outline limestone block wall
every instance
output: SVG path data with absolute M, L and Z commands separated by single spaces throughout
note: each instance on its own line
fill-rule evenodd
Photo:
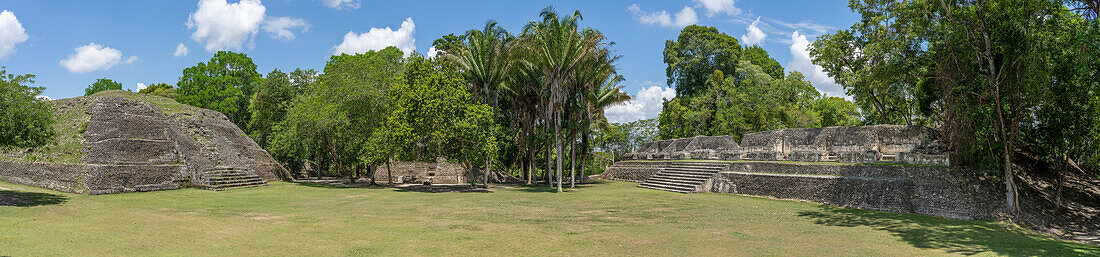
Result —
M 861 127 L 836 127 L 801 129 L 782 129 L 748 134 L 743 137 L 741 143 L 737 144 L 729 137 L 696 137 L 658 141 L 645 144 L 635 152 L 624 156 L 627 160 L 711 159 L 730 160 L 823 162 L 867 163 L 887 162 L 917 164 L 950 165 L 946 151 L 937 139 L 936 132 L 928 128 L 918 126 L 878 125 Z
M 982 184 L 967 176 L 973 172 L 957 167 L 874 164 L 848 164 L 800 163 L 765 161 L 725 161 L 724 171 L 715 175 L 702 187 L 712 192 L 741 194 L 811 201 L 833 205 L 895 212 L 914 213 L 957 219 L 976 219 L 991 218 L 1002 209 L 1001 199 L 991 190 L 977 186 Z M 685 163 L 681 161 L 623 161 L 610 166 L 600 177 L 606 179 L 623 181 L 642 182 L 665 168 Z
M 470 181 L 469 174 L 461 164 L 448 162 L 441 160 L 434 163 L 426 162 L 407 162 L 397 161 L 391 162 L 388 171 L 385 165 L 378 167 L 375 173 L 375 177 L 376 181 L 389 181 L 389 176 L 392 173 L 394 183 L 403 183 L 420 184 L 424 183 L 437 184 L 464 184 Z
M 66 192 L 84 194 L 101 194 L 178 189 L 181 185 L 176 181 L 182 178 L 180 175 L 185 167 L 181 165 L 112 165 L 8 162 L 0 162 L 0 180 Z

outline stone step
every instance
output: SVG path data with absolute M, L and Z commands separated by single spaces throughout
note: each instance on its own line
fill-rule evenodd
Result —
M 697 186 L 703 184 L 706 180 L 691 181 L 693 180 L 684 180 L 673 178 L 659 178 L 653 177 L 645 182 L 656 182 L 667 183 L 671 184 L 684 185 Z
M 707 177 L 714 176 L 712 175 L 719 173 L 717 172 L 707 172 L 691 171 L 669 170 L 666 170 L 658 172 L 658 174 L 680 175 L 687 176 L 700 176 Z
M 672 188 L 681 190 L 694 191 L 697 185 L 692 185 L 680 183 L 672 182 L 656 181 L 648 180 L 641 185 L 647 185 L 652 186 Z
M 266 182 L 258 181 L 250 181 L 248 182 L 228 183 L 212 185 L 209 185 L 208 188 L 215 189 L 235 188 L 238 187 L 252 185 L 264 185 L 268 184 Z
M 702 183 L 708 179 L 710 178 L 708 177 L 704 178 L 696 177 L 679 177 L 664 175 L 653 175 L 655 176 L 648 178 L 651 179 L 658 179 L 676 181 L 682 181 L 688 183 Z
M 663 169 L 668 170 L 676 170 L 689 171 L 710 172 L 717 172 L 722 170 L 724 169 L 714 168 L 705 168 L 685 167 L 677 167 L 673 166 L 675 167 L 667 167 Z
M 241 174 L 239 175 L 232 175 L 212 176 L 207 176 L 208 180 L 213 180 L 218 179 L 222 180 L 229 179 L 239 179 L 250 178 L 254 178 L 258 177 L 257 175 L 249 174 Z
M 256 177 L 258 178 L 237 179 L 214 180 L 209 181 L 209 184 L 215 185 L 226 184 L 236 183 L 253 182 L 263 182 L 265 181 L 261 178 Z
M 694 176 L 696 175 L 689 176 L 685 176 L 677 174 L 662 174 L 658 173 L 650 178 L 658 178 L 673 179 L 689 181 L 697 181 L 702 182 L 714 176 Z

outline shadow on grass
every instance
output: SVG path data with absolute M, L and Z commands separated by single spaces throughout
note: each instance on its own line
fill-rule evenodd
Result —
M 335 184 L 325 183 L 311 182 L 293 181 L 295 182 L 288 182 L 294 184 L 301 186 L 318 188 L 339 189 L 367 188 L 377 189 L 386 188 L 385 186 L 381 185 L 369 185 L 369 183 L 343 184 Z
M 553 188 L 545 184 L 534 184 L 530 185 L 522 184 L 517 184 L 518 191 L 536 193 L 557 193 L 556 183 Z M 582 189 L 596 185 L 608 183 L 604 181 L 596 181 L 594 182 L 584 183 L 580 184 L 576 184 L 576 189 Z M 570 186 L 567 182 L 562 185 L 563 190 L 567 193 L 570 189 Z
M 437 193 L 493 193 L 488 189 L 483 187 L 468 185 L 405 185 L 397 187 L 397 192 L 414 192 Z
M 56 205 L 61 204 L 67 201 L 69 197 L 59 195 L 44 193 L 0 190 L 0 206 L 9 206 L 28 207 L 48 205 Z
M 817 210 L 800 212 L 799 216 L 811 219 L 818 224 L 833 226 L 850 227 L 865 226 L 889 232 L 909 244 L 919 248 L 932 249 L 941 249 L 951 253 L 966 255 L 972 255 L 984 252 L 993 252 L 1000 255 L 1017 256 L 1100 256 L 1100 247 L 1091 246 L 1053 239 L 1044 236 L 1014 228 L 1006 228 L 997 223 L 989 221 L 965 221 L 945 219 L 915 214 L 902 214 L 836 207 L 822 205 Z

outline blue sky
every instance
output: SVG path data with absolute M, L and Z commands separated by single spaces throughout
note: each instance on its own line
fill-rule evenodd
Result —
M 607 111 L 611 121 L 625 121 L 651 117 L 660 111 L 660 99 L 674 94 L 667 86 L 662 55 L 665 40 L 674 39 L 686 24 L 713 26 L 732 36 L 757 42 L 789 70 L 800 70 L 817 87 L 827 94 L 840 96 L 844 93 L 805 58 L 804 46 L 820 35 L 850 26 L 859 18 L 847 8 L 847 1 L 684 0 L 668 1 L 446 1 L 279 0 L 98 1 L 26 1 L 0 0 L 0 65 L 6 66 L 9 73 L 37 75 L 35 86 L 46 86 L 45 95 L 55 99 L 81 96 L 85 87 L 97 79 L 106 77 L 123 83 L 126 88 L 136 89 L 139 83 L 175 83 L 184 68 L 208 60 L 217 49 L 247 53 L 265 74 L 275 69 L 311 68 L 321 70 L 329 56 L 337 52 L 356 52 L 391 45 L 427 53 L 434 38 L 480 27 L 489 19 L 496 20 L 510 31 L 518 33 L 526 22 L 535 19 L 542 8 L 549 5 L 566 14 L 579 9 L 584 17 L 583 25 L 599 29 L 614 43 L 613 49 L 623 56 L 618 67 L 627 80 L 625 91 L 638 97 L 636 101 Z

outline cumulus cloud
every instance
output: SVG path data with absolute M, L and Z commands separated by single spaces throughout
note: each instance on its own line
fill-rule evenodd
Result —
M 136 83 L 136 91 L 139 91 L 144 89 L 147 88 L 147 87 L 148 86 L 143 83 Z
M 337 9 L 356 9 L 360 7 L 360 3 L 356 0 L 320 0 L 324 6 L 325 6 Z
M 396 31 L 389 27 L 383 28 L 372 28 L 367 32 L 358 34 L 353 31 L 349 31 L 345 36 L 341 44 L 334 46 L 334 54 L 354 54 L 366 52 L 372 50 L 379 50 L 390 46 L 394 46 L 401 50 L 407 55 L 412 53 L 416 48 L 414 44 L 416 39 L 413 36 L 415 32 L 415 24 L 411 18 L 407 18 Z
M 809 51 L 810 44 L 805 35 L 801 35 L 798 31 L 794 31 L 791 36 L 792 43 L 790 47 L 790 52 L 792 56 L 792 60 L 787 65 L 788 69 L 799 71 L 820 91 L 830 96 L 847 97 L 843 88 L 824 72 L 822 67 L 812 63 Z
M 610 122 L 620 123 L 656 117 L 663 110 L 663 101 L 667 99 L 671 99 L 675 97 L 675 90 L 656 82 L 646 81 L 650 86 L 640 90 L 633 96 L 632 100 L 622 105 L 618 105 L 610 107 L 605 110 L 605 114 Z
M 75 53 L 68 56 L 68 58 L 60 61 L 60 65 L 69 71 L 75 73 L 85 73 L 97 70 L 106 70 L 118 64 L 123 63 L 129 64 L 137 60 L 137 56 L 131 56 L 123 60 L 123 55 L 121 51 L 94 43 L 76 48 Z
M 758 27 L 760 20 L 758 17 L 755 21 L 748 25 L 747 29 L 747 33 L 741 36 L 741 39 L 744 44 L 749 46 L 753 45 L 757 45 L 762 42 L 763 42 L 767 35 Z
M 175 52 L 172 55 L 176 57 L 185 56 L 189 53 L 189 49 L 182 43 L 180 43 L 176 48 Z
M 438 51 L 434 46 L 430 48 L 426 54 L 426 57 L 433 58 L 437 56 L 438 55 Z
M 698 22 L 698 18 L 694 9 L 686 6 L 680 11 L 673 15 L 664 10 L 656 12 L 646 12 L 640 9 L 640 8 L 636 3 L 627 8 L 638 20 L 647 25 L 658 25 L 662 27 L 684 27 Z
M 706 17 L 712 17 L 719 13 L 725 13 L 729 15 L 738 15 L 742 13 L 742 10 L 734 6 L 735 0 L 694 0 L 706 10 Z
M 232 50 L 240 50 L 246 41 L 250 41 L 258 31 L 264 19 L 266 8 L 259 0 L 242 0 L 236 3 L 230 4 L 223 0 L 200 0 L 196 11 L 191 13 L 186 24 L 188 28 L 194 30 L 191 36 L 192 40 L 205 44 L 205 50 L 209 51 Z
M 11 11 L 5 10 L 0 13 L 0 58 L 6 57 L 15 52 L 15 45 L 25 41 L 29 38 L 22 25 Z
M 301 32 L 306 32 L 309 28 L 309 24 L 304 20 L 300 18 L 284 17 L 277 17 L 269 19 L 264 22 L 263 29 L 269 33 L 274 38 L 284 40 L 291 40 L 295 38 L 295 34 L 289 30 L 293 28 L 301 28 Z

